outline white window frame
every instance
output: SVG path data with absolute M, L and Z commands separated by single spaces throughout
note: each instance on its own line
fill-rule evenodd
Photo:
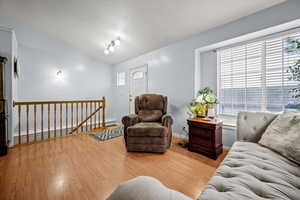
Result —
M 259 41 L 264 41 L 275 38 L 287 35 L 296 33 L 300 33 L 300 28 L 293 28 L 293 29 L 265 36 L 237 43 L 222 47 L 216 50 L 218 51 L 244 45 L 249 43 L 253 43 Z M 221 73 L 220 72 L 221 63 L 220 65 L 220 57 L 221 56 L 217 55 L 217 96 L 220 97 L 221 84 L 220 77 Z M 231 120 L 236 119 L 237 114 L 221 114 L 220 111 L 220 106 L 218 103 L 217 110 L 218 116 L 225 119 Z M 262 74 L 262 85 L 263 83 L 265 88 L 266 86 L 266 78 L 265 80 L 266 74 L 265 67 L 263 67 Z M 263 93 L 262 101 L 262 111 L 266 111 L 266 106 L 267 108 L 266 101 L 266 97 Z M 263 58 L 265 58 L 266 58 L 266 45 L 264 42 Z M 267 59 L 263 59 L 263 61 L 262 65 L 266 65 L 265 61 Z
M 126 72 L 122 72 L 124 71 L 120 72 L 117 72 L 117 87 L 124 86 L 126 85 Z M 125 77 L 121 77 L 122 76 L 123 76 Z M 122 78 L 122 80 L 120 79 Z

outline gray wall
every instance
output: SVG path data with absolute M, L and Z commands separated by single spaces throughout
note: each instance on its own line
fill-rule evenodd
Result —
M 82 52 L 63 42 L 31 28 L 25 25 L 19 24 L 8 18 L 0 18 L 0 26 L 8 26 L 14 29 L 18 43 L 18 55 L 20 66 L 20 75 L 18 81 L 14 84 L 16 96 L 12 99 L 16 101 L 52 100 L 101 99 L 104 95 L 107 100 L 107 119 L 111 119 L 112 85 L 112 66 L 88 56 Z M 56 74 L 58 70 L 62 70 L 64 76 L 62 80 L 58 80 Z M 14 132 L 18 131 L 16 126 L 13 126 Z M 58 129 L 59 123 L 56 124 Z M 25 125 L 22 129 L 26 129 Z M 40 124 L 38 123 L 37 130 Z
M 250 33 L 274 26 L 300 18 L 300 14 L 299 10 L 300 4 L 300 0 L 290 0 L 285 3 L 273 7 L 225 25 L 199 34 L 194 37 L 148 53 L 121 63 L 114 66 L 113 78 L 114 94 L 115 96 L 113 104 L 114 106 L 113 113 L 116 119 L 120 121 L 122 116 L 128 114 L 128 94 L 129 88 L 127 83 L 124 87 L 116 88 L 116 73 L 122 71 L 128 72 L 129 68 L 138 66 L 148 64 L 149 68 L 149 92 L 160 93 L 169 96 L 169 111 L 175 120 L 174 131 L 178 134 L 184 134 L 181 127 L 186 126 L 186 106 L 194 96 L 194 64 L 195 59 L 194 54 L 195 49 Z M 228 136 L 223 136 L 227 146 L 231 144 L 234 137 L 232 130 Z M 215 73 L 209 72 L 210 76 Z
M 200 54 L 200 64 L 201 68 L 200 73 L 200 81 L 201 87 L 209 87 L 214 90 L 215 94 L 217 94 L 217 55 L 216 51 L 207 51 L 209 52 L 204 52 Z

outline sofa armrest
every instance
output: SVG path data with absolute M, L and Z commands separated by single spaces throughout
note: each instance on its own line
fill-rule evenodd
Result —
M 162 125 L 167 127 L 171 127 L 173 123 L 173 120 L 171 116 L 169 115 L 163 115 L 162 118 Z
M 134 114 L 129 114 L 131 115 L 124 116 L 122 119 L 122 124 L 126 127 L 132 126 L 139 122 L 139 118 L 138 115 Z
M 271 122 L 277 117 L 277 114 L 266 112 L 241 112 L 238 114 L 237 121 L 237 127 L 236 131 L 237 141 L 244 141 L 258 143 L 262 135 Z

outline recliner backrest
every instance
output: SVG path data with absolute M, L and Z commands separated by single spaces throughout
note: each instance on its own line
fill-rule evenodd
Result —
M 165 96 L 160 95 L 156 94 L 144 94 L 135 98 L 135 112 L 139 117 L 142 122 L 152 122 L 161 121 L 161 117 L 167 112 L 167 97 Z

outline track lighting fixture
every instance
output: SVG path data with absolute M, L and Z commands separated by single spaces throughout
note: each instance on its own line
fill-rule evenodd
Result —
M 105 47 L 104 52 L 105 55 L 109 55 L 109 54 L 114 52 L 117 47 L 118 49 L 119 45 L 120 47 L 121 41 L 119 36 L 116 40 L 113 40 Z

